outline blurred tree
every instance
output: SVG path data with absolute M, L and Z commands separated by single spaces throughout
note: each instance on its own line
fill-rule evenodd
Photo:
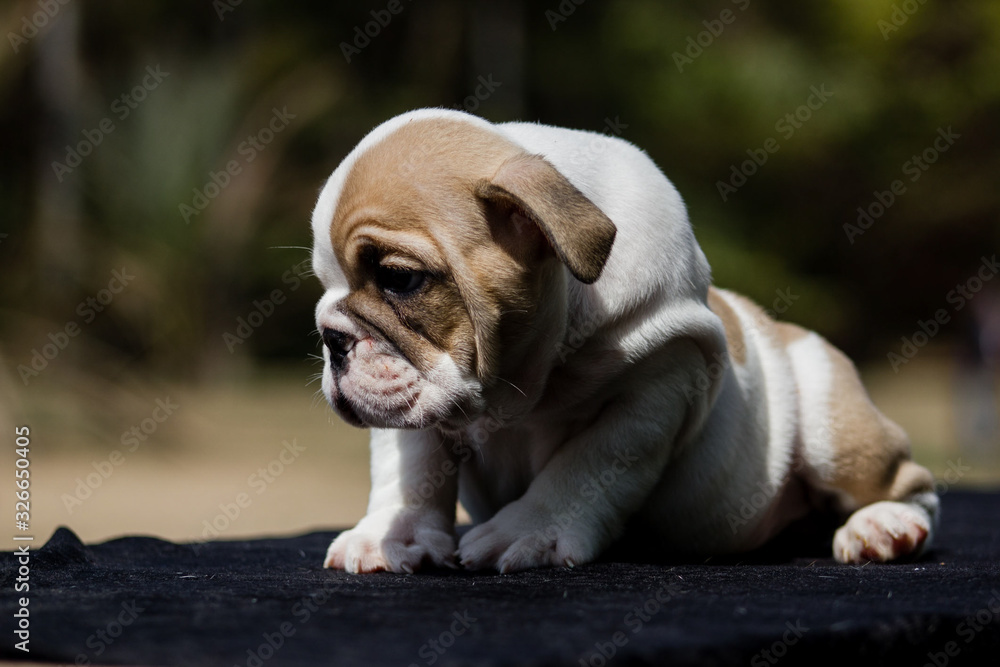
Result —
M 75 364 L 149 368 L 173 375 L 210 375 L 238 370 L 247 359 L 300 358 L 315 348 L 311 312 L 318 285 L 282 279 L 308 256 L 309 236 L 308 217 L 321 182 L 366 131 L 391 115 L 419 106 L 465 107 L 494 121 L 525 119 L 619 134 L 647 150 L 683 193 L 718 281 L 769 305 L 788 289 L 795 297 L 784 316 L 818 329 L 857 356 L 883 357 L 889 347 L 945 302 L 947 291 L 970 275 L 1000 241 L 997 134 L 1000 106 L 1000 5 L 984 0 L 924 4 L 889 0 L 842 0 L 816 5 L 793 2 L 623 0 L 617 3 L 438 1 L 388 3 L 159 2 L 66 5 L 34 36 L 0 53 L 1 124 L 0 200 L 4 213 L 0 240 L 2 331 L 8 370 L 13 372 L 51 332 L 78 318 L 75 306 L 107 285 L 112 270 L 127 267 L 137 277 L 67 355 Z M 228 346 L 224 338 L 277 288 L 288 299 L 242 343 Z M 116 127 L 60 180 L 51 166 L 109 117 Z M 15 2 L 0 15 L 4 34 L 21 35 L 37 8 L 32 2 Z M 859 237 L 844 231 L 898 182 L 905 187 Z M 170 73 L 122 116 L 121 98 L 141 86 L 150 66 Z M 949 127 L 958 137 L 924 170 L 906 171 Z M 287 124 L 268 135 L 269 122 L 287 108 Z

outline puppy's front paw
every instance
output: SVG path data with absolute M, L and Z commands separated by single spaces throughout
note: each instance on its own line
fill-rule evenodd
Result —
M 882 501 L 864 507 L 854 512 L 846 523 L 835 532 L 833 545 L 834 557 L 842 563 L 884 562 L 920 552 L 925 545 L 931 532 L 931 520 L 925 509 L 915 505 L 889 501 Z
M 407 509 L 389 508 L 365 516 L 356 527 L 341 534 L 330 545 L 324 563 L 325 568 L 342 569 L 352 573 L 369 573 L 379 571 L 388 571 L 398 573 L 412 573 L 426 562 L 439 566 L 455 568 L 454 558 L 455 546 L 452 521 L 437 512 L 421 512 Z
M 505 507 L 490 520 L 470 530 L 460 541 L 459 552 L 461 565 L 469 569 L 495 568 L 503 573 L 547 566 L 565 566 L 572 567 L 592 560 L 599 554 L 600 546 L 591 536 L 586 516 L 575 516 L 571 513 L 553 514 L 520 500 Z

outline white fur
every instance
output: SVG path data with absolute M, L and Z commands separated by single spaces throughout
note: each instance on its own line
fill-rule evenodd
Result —
M 744 305 L 723 289 L 718 293 L 733 309 L 739 317 L 748 352 L 759 364 L 759 370 L 748 374 L 741 380 L 746 394 L 761 399 L 761 407 L 766 406 L 768 433 L 768 483 L 777 488 L 784 484 L 788 476 L 792 454 L 793 444 L 800 427 L 800 416 L 797 407 L 798 394 L 792 361 L 777 342 L 765 334 L 760 323 L 755 321 Z
M 380 570 L 411 573 L 427 560 L 440 566 L 454 566 L 454 491 L 457 481 L 446 475 L 442 477 L 434 495 L 407 495 L 407 491 L 430 481 L 442 461 L 440 447 L 428 431 L 410 431 L 373 429 L 371 439 L 371 467 L 372 487 L 366 516 L 354 529 L 342 533 L 330 546 L 324 563 L 326 567 L 337 567 L 354 573 Z M 452 499 L 450 504 L 441 501 L 442 497 Z
M 835 452 L 833 446 L 833 431 L 829 407 L 831 399 L 833 372 L 829 355 L 821 338 L 813 332 L 809 335 L 792 343 L 788 348 L 788 354 L 792 361 L 801 405 L 803 437 L 810 440 L 804 451 L 810 467 L 822 478 L 831 478 L 835 464 Z

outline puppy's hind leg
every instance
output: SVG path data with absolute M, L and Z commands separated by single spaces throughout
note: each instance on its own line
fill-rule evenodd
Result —
M 882 562 L 921 554 L 931 543 L 937 519 L 939 503 L 930 471 L 911 460 L 909 441 L 903 429 L 882 414 L 870 400 L 853 365 L 845 355 L 817 335 L 787 324 L 780 324 L 793 365 L 800 394 L 803 478 L 821 494 L 833 495 L 839 510 L 850 514 L 845 524 L 836 531 L 833 544 L 834 558 L 843 563 Z

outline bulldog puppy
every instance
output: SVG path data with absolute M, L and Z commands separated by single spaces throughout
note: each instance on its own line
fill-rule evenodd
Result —
M 676 189 L 640 149 L 610 136 L 526 123 L 493 124 L 461 112 L 435 109 L 402 114 L 374 129 L 337 167 L 322 190 L 313 214 L 314 270 L 326 290 L 315 311 L 324 346 L 323 392 L 348 423 L 371 428 L 371 495 L 366 517 L 331 543 L 324 565 L 353 572 L 412 572 L 425 565 L 513 571 L 542 566 L 573 566 L 593 560 L 629 527 L 666 553 L 725 554 L 754 549 L 815 507 L 833 504 L 847 519 L 832 541 L 834 556 L 841 562 L 885 561 L 918 553 L 930 543 L 939 505 L 930 473 L 911 460 L 906 434 L 872 405 L 850 360 L 815 333 L 771 320 L 753 302 L 710 285 L 710 271 Z M 477 524 L 456 545 L 454 525 L 458 497 Z

